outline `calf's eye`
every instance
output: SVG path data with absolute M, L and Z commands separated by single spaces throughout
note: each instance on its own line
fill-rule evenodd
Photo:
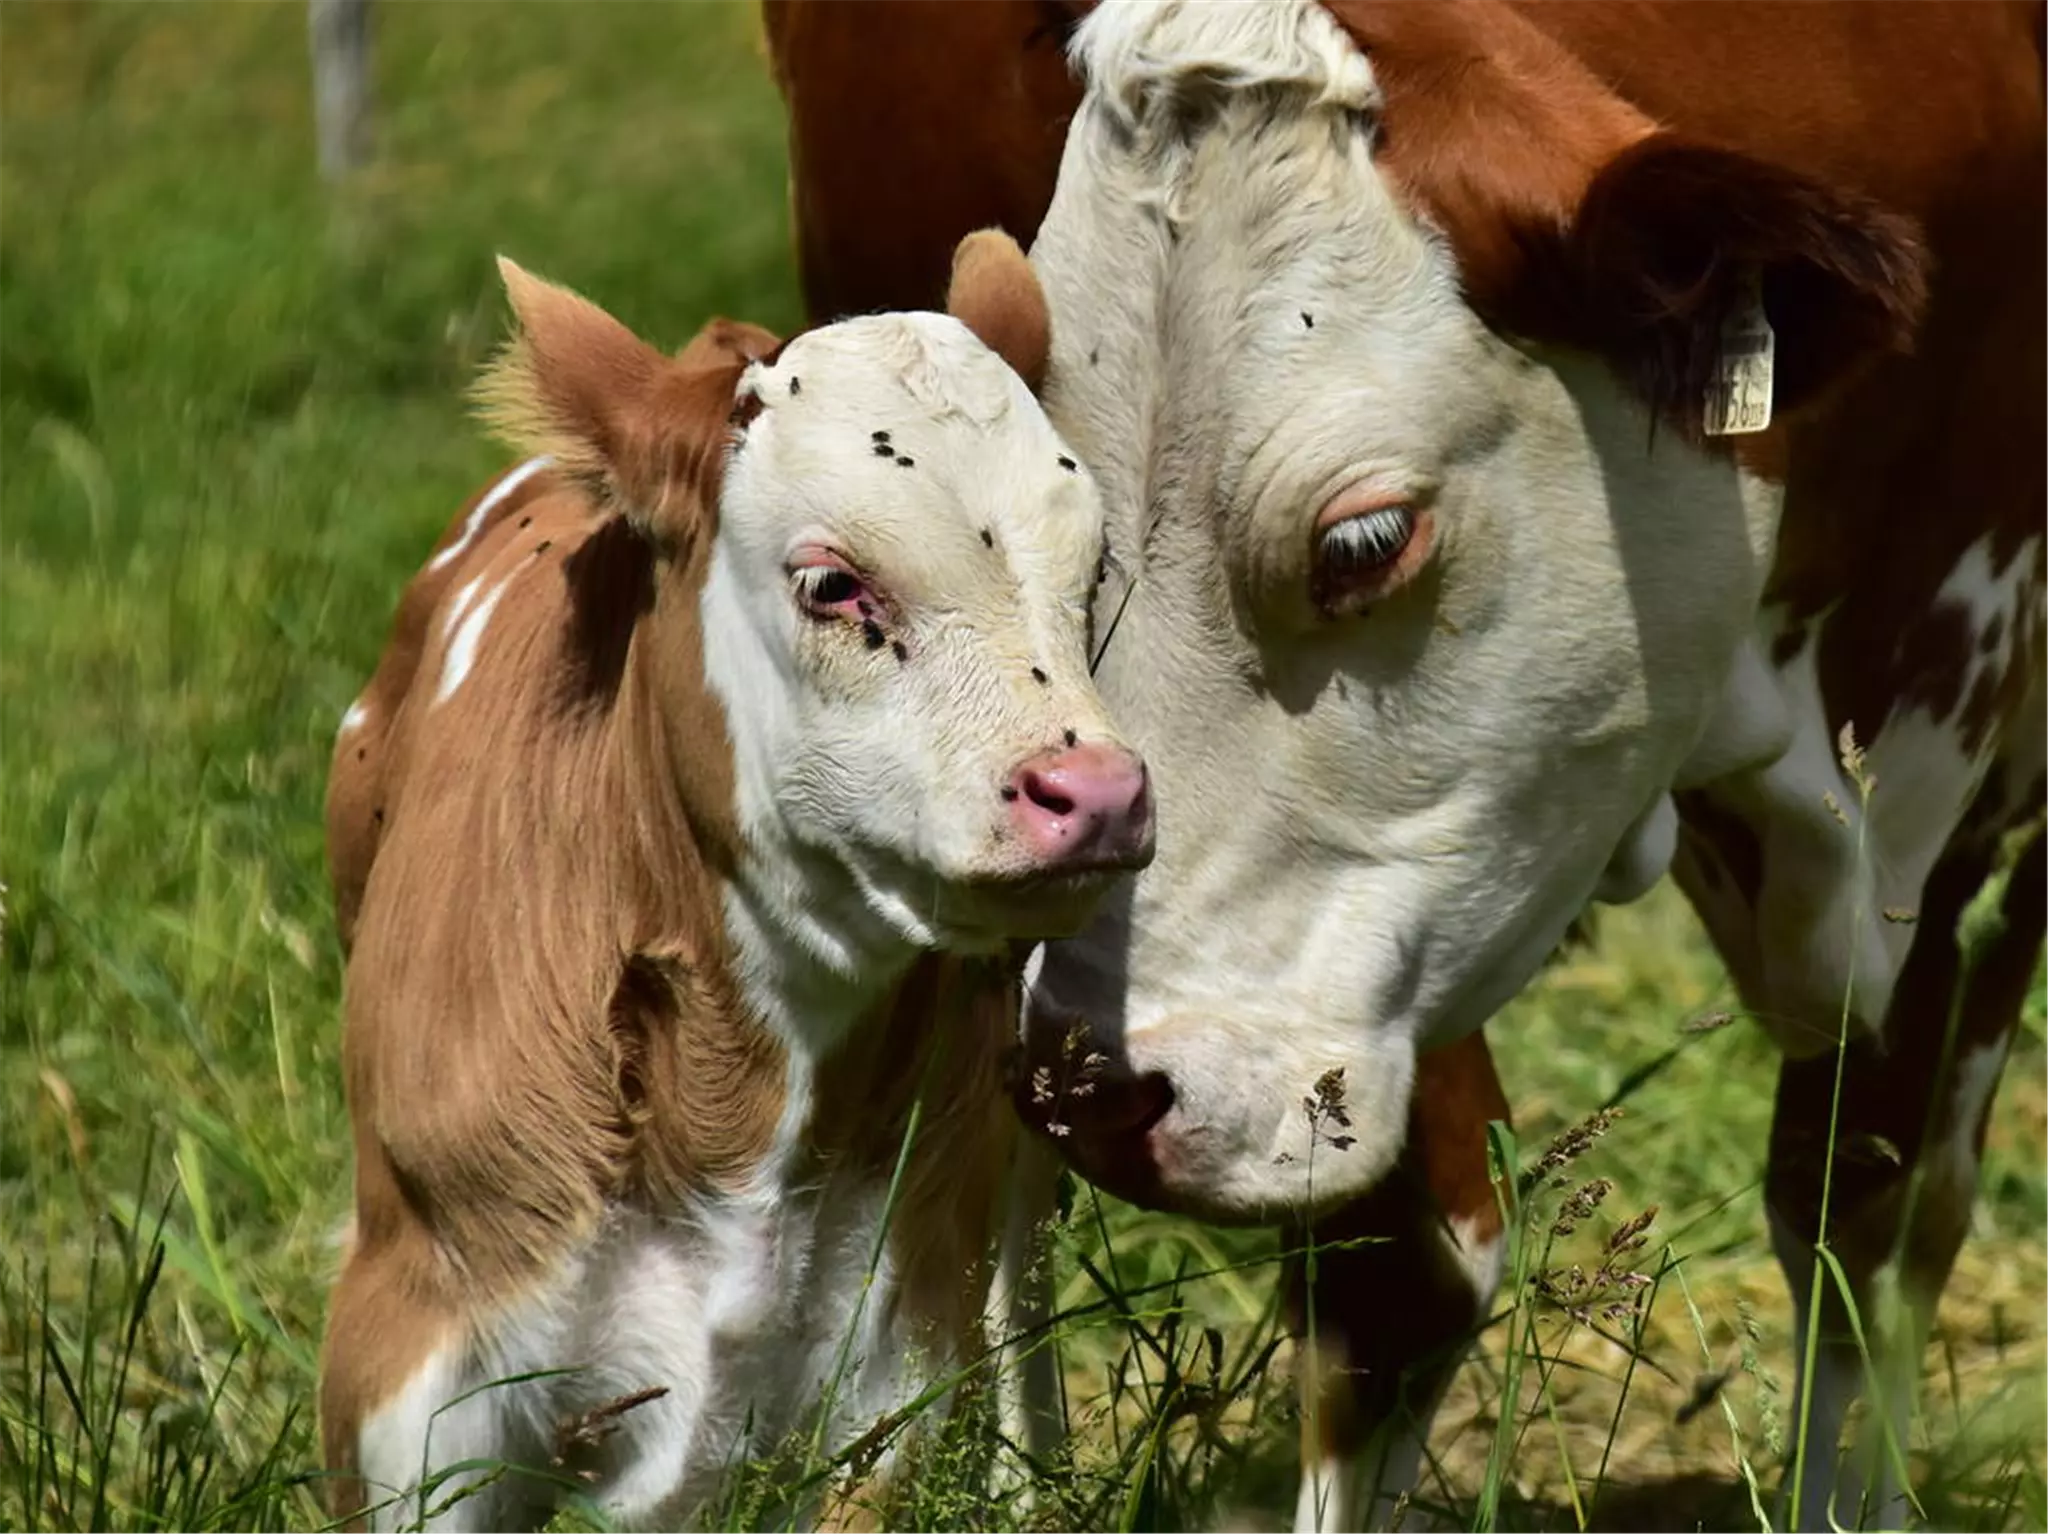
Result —
M 809 562 L 793 565 L 789 571 L 798 604 L 815 617 L 864 616 L 863 607 L 873 605 L 867 587 L 856 573 L 834 558 L 820 555 Z
M 1390 593 L 1409 578 L 1428 556 L 1431 539 L 1428 513 L 1407 502 L 1368 497 L 1349 492 L 1334 499 L 1319 516 L 1312 537 L 1312 595 L 1319 609 L 1333 616 L 1357 610 Z

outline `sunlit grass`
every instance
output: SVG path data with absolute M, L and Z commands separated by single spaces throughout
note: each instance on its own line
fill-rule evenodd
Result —
M 709 312 L 795 324 L 778 106 L 756 55 L 751 9 L 724 5 L 380 5 L 378 162 L 338 201 L 314 180 L 300 5 L 0 6 L 0 880 L 0 1524 L 41 1528 L 317 1526 L 311 1405 L 318 1337 L 349 1173 L 337 1067 L 339 967 L 321 853 L 320 802 L 333 726 L 376 658 L 399 586 L 499 455 L 464 419 L 460 392 L 500 325 L 493 252 L 590 292 L 647 335 L 680 343 Z M 1633 1268 L 1658 1280 L 1634 1317 L 1591 1324 L 1530 1298 L 1513 1333 L 1494 1325 L 1450 1393 L 1417 1503 L 1467 1525 L 1489 1481 L 1503 1526 L 1755 1526 L 1742 1463 L 1775 1491 L 1792 1381 L 1790 1303 L 1765 1244 L 1758 1185 L 1775 1058 L 1746 1025 L 1688 1035 L 1683 1025 L 1733 998 L 1669 890 L 1603 921 L 1598 946 L 1568 954 L 1494 1029 L 1524 1159 L 1619 1093 L 1627 1111 L 1571 1171 L 1613 1181 L 1601 1210 L 1527 1269 L 1587 1264 L 1623 1218 L 1660 1206 Z M 1035 1478 L 1037 1527 L 1282 1527 L 1292 1517 L 1296 1420 L 1275 1295 L 1280 1233 L 1215 1231 L 1077 1192 L 1052 1254 L 1072 1445 Z M 1911 1454 L 1922 1494 L 1944 1527 L 2038 1527 L 2043 1518 L 2044 1036 L 2039 989 L 1994 1116 L 1977 1220 L 1943 1307 Z M 981 1490 L 999 1446 L 984 1415 L 950 1429 L 902 1513 L 924 1527 L 1015 1527 L 1028 1513 Z

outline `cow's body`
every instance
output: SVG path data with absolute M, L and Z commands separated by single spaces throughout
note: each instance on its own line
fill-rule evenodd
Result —
M 571 1484 L 626 1522 L 674 1525 L 719 1493 L 731 1468 L 802 1433 L 836 1451 L 974 1355 L 1012 1141 L 997 1069 L 1015 1034 L 1007 938 L 1064 925 L 1138 845 L 1086 847 L 1030 805 L 1040 778 L 1087 797 L 1121 753 L 1088 692 L 1080 613 L 1100 513 L 1018 378 L 950 318 L 893 316 L 810 334 L 762 362 L 773 338 L 716 326 L 679 360 L 662 359 L 586 304 L 524 280 L 527 358 L 497 397 L 516 437 L 564 444 L 498 479 L 463 510 L 405 594 L 380 668 L 342 724 L 327 807 L 331 858 L 349 967 L 346 1060 L 355 1133 L 357 1215 L 324 1351 L 322 1417 L 339 1511 L 370 1505 L 379 1526 L 537 1527 Z M 926 825 L 861 819 L 904 793 L 921 805 Z M 439 1467 L 479 1460 L 524 1467 L 498 1477 L 467 1471 L 414 1492 Z M 856 704 L 866 695 L 896 739 L 869 743 Z M 888 1469 L 906 1413 L 870 1446 Z M 940 742 L 919 759 L 904 744 L 928 727 Z
M 2042 9 L 2037 5 L 1335 4 L 1328 8 L 1371 64 L 1371 80 L 1321 88 L 1370 124 L 1375 219 L 1430 225 L 1470 309 L 1562 379 L 1586 411 L 1691 408 L 1667 354 L 1632 352 L 1632 318 L 1558 281 L 1551 246 L 1571 235 L 1575 260 L 1619 259 L 1639 217 L 1739 262 L 1770 217 L 1799 277 L 1766 292 L 1778 332 L 1779 417 L 1767 431 L 1718 446 L 1607 444 L 1611 493 L 1697 457 L 1765 535 L 1748 638 L 1640 821 L 1580 830 L 1615 853 L 1599 885 L 1624 896 L 1670 863 L 1758 1018 L 1786 1047 L 1767 1183 L 1775 1237 L 1804 1308 L 1835 1054 L 1846 1010 L 1851 1035 L 1829 1232 L 1861 1294 L 1894 1251 L 1919 1321 L 1878 1348 L 1907 1373 L 1962 1234 L 1988 1103 L 2042 936 L 2043 224 Z M 1017 1 L 958 9 L 768 0 L 769 31 L 791 115 L 795 200 L 806 289 L 819 314 L 918 299 L 962 227 L 997 217 L 1034 249 L 1054 307 L 1049 407 L 1102 479 L 1131 598 L 1102 675 L 1106 693 L 1153 759 L 1170 812 L 1160 858 L 1121 928 L 1047 964 L 1093 1022 L 1117 1007 L 1135 1031 L 1161 986 L 1233 1023 L 1232 944 L 1288 895 L 1285 868 L 1234 886 L 1244 908 L 1212 920 L 1217 854 L 1175 844 L 1172 814 L 1205 817 L 1179 790 L 1226 766 L 1217 707 L 1201 705 L 1202 747 L 1170 701 L 1176 688 L 1207 684 L 1185 572 L 1217 556 L 1178 524 L 1235 514 L 1233 483 L 1195 457 L 1168 375 L 1223 412 L 1258 408 L 1229 379 L 1268 345 L 1255 279 L 1197 303 L 1193 262 L 1223 260 L 1202 236 L 1235 179 L 1246 207 L 1287 169 L 1148 154 L 1149 114 L 1173 101 L 1184 143 L 1226 158 L 1257 131 L 1230 98 L 1263 88 L 1278 114 L 1305 110 L 1260 77 L 1223 20 L 1175 55 L 1207 22 L 1111 18 L 1080 48 L 1102 91 L 1090 117 L 1054 57 L 1087 7 Z M 1497 1270 L 1481 1133 L 1499 1093 L 1476 1034 L 1418 1063 L 1407 1157 L 1452 1217 L 1447 1268 L 1369 1248 L 1322 1261 L 1316 1310 L 1369 1382 L 1360 1396 L 1340 1372 L 1323 1415 L 1337 1450 L 1353 1450 L 1385 1421 L 1400 1370 L 1459 1329 Z M 1588 189 L 1660 127 L 1803 178 L 1795 192 L 1755 171 L 1721 222 L 1689 226 L 1648 177 L 1589 234 Z M 1215 1209 L 1222 1177 L 1278 1178 L 1246 1156 L 1196 1186 L 1172 1118 L 1121 1111 L 1098 1146 L 1080 1124 L 1064 1142 L 1085 1169 L 1144 1198 Z M 1258 231 L 1293 214 L 1278 191 L 1268 212 L 1232 204 L 1246 264 L 1272 259 L 1271 304 L 1327 335 L 1336 288 L 1287 251 L 1255 254 Z M 1994 934 L 1959 993 L 1955 922 L 2009 835 L 2029 830 Z M 1811 1395 L 1814 1439 L 1831 1447 L 1861 1368 L 1832 1307 Z M 1402 1175 L 1337 1221 L 1437 1245 L 1435 1216 Z M 1439 1045 L 1479 1021 L 1490 984 L 1415 1020 L 1410 1045 Z M 1525 974 L 1571 911 L 1556 899 L 1500 975 Z M 1148 163 L 1180 178 L 1149 213 L 1115 211 Z M 1398 1056 L 1352 1056 L 1352 1088 L 1399 1087 Z M 1674 162 L 1706 207 L 1722 207 L 1721 162 Z M 1352 814 L 1362 846 L 1387 792 L 1361 771 Z M 1556 866 L 1560 853 L 1507 844 L 1505 882 Z M 1360 377 L 1397 392 L 1400 375 L 1371 373 L 1372 309 L 1360 307 Z M 1191 1071 L 1159 1047 L 1133 1069 L 1162 1071 L 1185 1100 Z M 1616 526 L 1650 540 L 1693 531 L 1644 511 Z M 1868 812 L 1841 748 L 1845 726 L 1867 754 Z M 1704 516 L 1712 494 L 1666 489 L 1667 517 Z M 1394 266 L 1349 277 L 1361 307 L 1398 278 Z M 1346 1503 L 1304 1496 L 1304 1521 L 1344 1526 Z M 1854 299 L 1823 325 L 1816 281 L 1839 281 Z M 1814 1473 L 1796 1517 L 1817 1525 L 1830 1478 Z M 1161 944 L 1210 941 L 1213 959 L 1175 965 Z M 1571 355 L 1609 361 L 1617 382 L 1573 377 Z M 1418 351 L 1413 388 L 1457 393 Z M 1803 229 L 1767 208 L 1819 208 Z M 1236 663 L 1279 675 L 1271 649 Z M 1533 730 L 1507 701 L 1501 732 Z M 1427 1324 L 1387 1327 L 1390 1304 Z M 1203 330 L 1234 311 L 1234 339 Z M 1155 249 L 1147 217 L 1176 230 Z M 1261 782 L 1284 769 L 1260 747 Z

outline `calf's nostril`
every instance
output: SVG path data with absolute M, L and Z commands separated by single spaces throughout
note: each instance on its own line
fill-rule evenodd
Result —
M 1045 776 L 1035 771 L 1028 771 L 1023 775 L 1022 787 L 1024 796 L 1029 802 L 1053 815 L 1063 817 L 1073 814 L 1077 806 L 1074 799 L 1063 793 Z

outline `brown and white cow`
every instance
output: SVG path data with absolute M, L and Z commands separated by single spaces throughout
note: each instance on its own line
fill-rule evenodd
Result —
M 1670 868 L 1694 902 L 1755 1016 L 1785 1047 L 1766 1184 L 1775 1240 L 1802 1304 L 1811 1267 L 1837 1042 L 1849 1022 L 1829 1240 L 1865 1303 L 1897 1266 L 1914 1319 L 1877 1343 L 1883 1370 L 1908 1377 L 1964 1229 L 1985 1117 L 2043 931 L 2043 10 L 2039 3 L 1875 6 L 1362 0 L 1103 4 L 1015 0 L 960 7 L 766 0 L 770 42 L 789 109 L 802 275 L 817 314 L 913 301 L 943 275 L 949 241 L 982 222 L 1028 237 L 1054 316 L 1046 405 L 1104 487 L 1112 577 L 1096 596 L 1100 686 L 1160 783 L 1159 858 L 1079 939 L 1050 947 L 1032 1005 L 1050 1039 L 1083 1022 L 1127 1085 L 1063 1106 L 1064 1149 L 1089 1175 L 1140 1200 L 1231 1220 L 1329 1209 L 1338 1228 L 1405 1237 L 1320 1264 L 1317 1311 L 1346 1359 L 1322 1414 L 1334 1453 L 1361 1452 L 1402 1398 L 1426 1411 L 1443 1355 L 1499 1272 L 1482 1134 L 1500 1093 L 1477 1029 L 1526 980 L 1588 900 L 1628 898 Z M 1809 1393 L 1815 1439 L 1831 1454 L 1862 1371 L 1838 1307 L 1829 1307 Z M 2012 832 L 2022 839 L 1997 935 L 1965 975 L 1955 925 Z M 1309 1150 L 1303 1092 L 1341 1066 L 1351 1143 Z M 1302 1524 L 1348 1525 L 1342 1489 L 1303 1497 Z M 1805 1473 L 1797 1521 L 1819 1527 L 1835 1476 Z M 1840 744 L 1849 727 L 1877 784 L 1866 810 Z M 1731 381 L 1761 417 L 1767 428 L 1727 435 Z M 1835 1511 L 1859 1516 L 1852 1476 Z
M 811 1426 L 834 1448 L 973 1356 L 1011 1139 L 998 1070 L 1015 1037 L 1011 940 L 1074 930 L 1115 875 L 1150 856 L 1146 772 L 1107 720 L 1087 675 L 1084 608 L 1102 537 L 1100 500 L 1017 373 L 1043 365 L 1043 302 L 1016 246 L 990 238 L 964 248 L 953 313 L 863 317 L 790 340 L 720 321 L 671 359 L 580 298 L 505 267 L 522 334 L 483 390 L 500 431 L 534 457 L 470 502 L 405 593 L 382 665 L 342 725 L 327 822 L 348 965 L 345 1057 L 356 1150 L 356 1220 L 325 1343 L 321 1407 L 338 1511 L 373 1503 L 379 1525 L 538 1526 L 564 1484 L 584 1485 L 615 1520 L 672 1526 L 713 1495 L 728 1464 Z M 495 1477 L 472 1471 L 415 1493 L 426 1472 L 479 1459 L 539 1469 Z

